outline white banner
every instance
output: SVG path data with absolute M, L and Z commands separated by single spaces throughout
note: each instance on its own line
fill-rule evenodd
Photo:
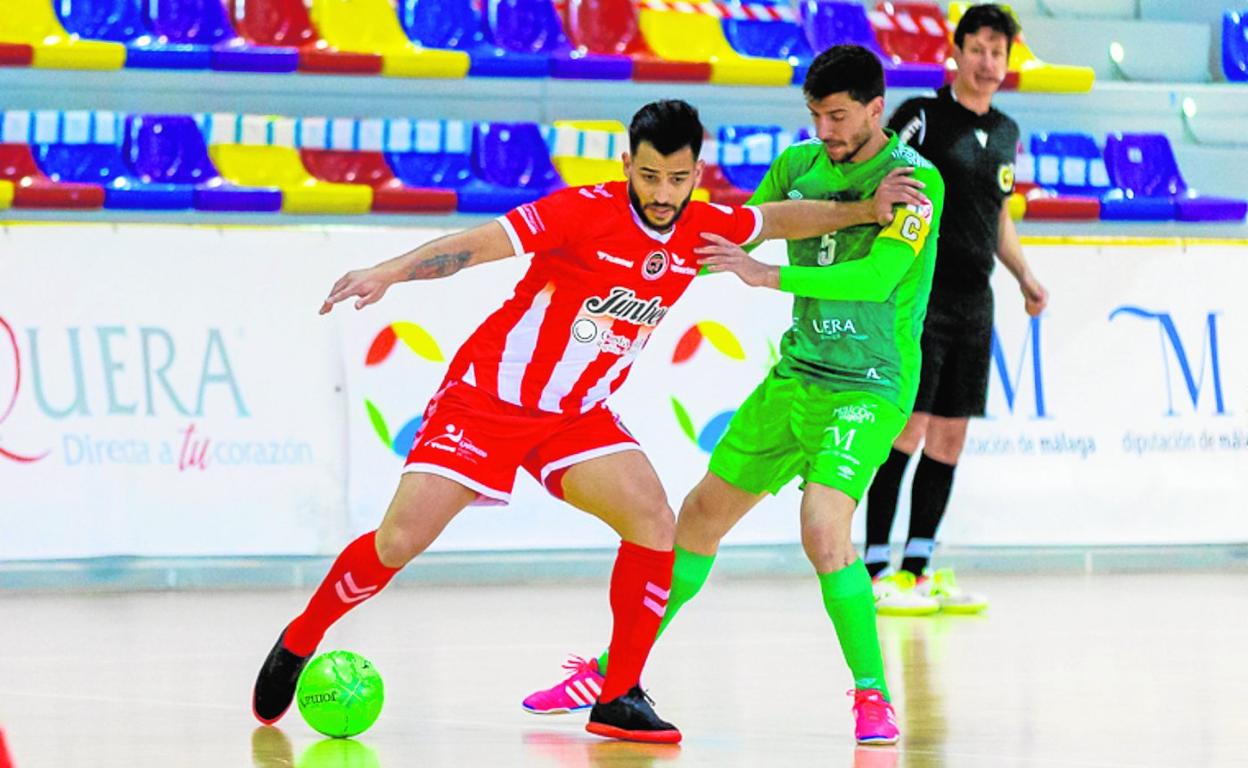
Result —
M 115 555 L 335 554 L 350 534 L 376 527 L 392 494 L 418 418 L 462 340 L 507 297 L 526 265 L 518 260 L 478 267 L 444 281 L 396 285 L 381 303 L 358 313 L 344 303 L 327 319 L 314 312 L 339 274 L 399 253 L 441 232 L 376 228 L 282 229 L 117 225 L 10 226 L 0 236 L 0 560 Z M 1126 244 L 1029 246 L 1028 257 L 1053 298 L 1038 320 L 1025 317 L 1012 277 L 998 270 L 997 324 L 988 419 L 974 421 L 941 538 L 946 543 L 1032 545 L 1248 541 L 1248 313 L 1240 294 L 1248 279 L 1248 245 L 1187 246 Z M 704 472 L 708 453 L 735 407 L 765 375 L 789 316 L 789 298 L 715 276 L 698 280 L 655 333 L 613 406 L 646 448 L 675 506 Z M 462 550 L 613 546 L 616 538 L 602 524 L 554 500 L 522 471 L 510 509 L 472 508 L 455 520 L 435 548 Z M 796 542 L 798 495 L 793 485 L 746 517 L 726 543 Z M 783 246 L 769 243 L 762 253 L 776 260 Z M 905 502 L 894 533 L 905 537 Z
M 219 229 L 171 226 L 31 225 L 0 229 L 0 537 L 0 559 L 66 558 L 117 554 L 188 555 L 315 553 L 337 548 L 345 531 L 344 464 L 345 423 L 341 389 L 341 361 L 332 324 L 317 321 L 315 300 L 344 262 L 318 231 Z

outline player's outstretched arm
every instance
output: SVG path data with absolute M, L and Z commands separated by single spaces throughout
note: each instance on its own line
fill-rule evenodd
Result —
M 390 286 L 398 282 L 442 278 L 455 273 L 464 268 L 512 256 L 515 250 L 503 227 L 495 220 L 477 227 L 433 240 L 411 251 L 370 268 L 349 272 L 336 282 L 319 310 L 320 315 L 328 313 L 336 303 L 352 297 L 359 297 L 354 306 L 358 310 L 381 299 Z
M 893 170 L 882 180 L 873 197 L 862 201 L 848 202 L 795 200 L 765 203 L 759 206 L 763 216 L 763 225 L 756 240 L 778 239 L 800 239 L 819 236 L 849 227 L 866 224 L 885 226 L 892 221 L 895 207 L 901 205 L 912 205 L 920 207 L 931 203 L 923 193 L 924 182 L 914 176 L 912 168 L 899 168 Z

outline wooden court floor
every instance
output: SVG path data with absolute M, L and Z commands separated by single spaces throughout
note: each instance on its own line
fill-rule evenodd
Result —
M 582 732 L 584 715 L 532 717 L 518 707 L 525 693 L 558 680 L 564 653 L 594 654 L 609 632 L 605 586 L 395 587 L 353 613 L 329 635 L 322 650 L 345 647 L 371 658 L 385 677 L 388 701 L 377 725 L 354 741 L 322 740 L 293 711 L 275 728 L 258 728 L 249 711 L 249 692 L 256 668 L 284 622 L 300 608 L 308 591 L 140 593 L 105 595 L 0 595 L 0 720 L 12 768 L 223 766 L 243 768 L 399 768 L 407 766 L 551 766 L 555 768 L 682 766 L 833 766 L 837 768 L 1078 768 L 1248 766 L 1248 579 L 1242 571 L 1211 574 L 961 575 L 991 596 L 994 605 L 985 617 L 880 618 L 881 637 L 904 738 L 897 748 L 854 748 L 847 690 L 851 686 L 813 579 L 712 580 L 657 646 L 644 680 L 661 713 L 682 728 L 686 740 L 679 748 L 609 743 Z

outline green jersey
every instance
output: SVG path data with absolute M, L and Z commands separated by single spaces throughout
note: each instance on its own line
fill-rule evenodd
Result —
M 860 163 L 835 163 L 829 160 L 821 140 L 813 139 L 789 146 L 773 163 L 749 203 L 756 204 L 792 199 L 858 201 L 871 197 L 884 177 L 895 168 L 911 166 L 931 204 L 930 208 L 898 207 L 890 225 L 869 224 L 850 227 L 816 238 L 788 241 L 789 266 L 781 268 L 780 289 L 794 294 L 793 324 L 783 337 L 777 372 L 839 390 L 875 393 L 908 414 L 912 410 L 920 372 L 920 340 L 936 258 L 936 244 L 945 188 L 937 169 L 888 130 L 889 142 L 880 153 Z

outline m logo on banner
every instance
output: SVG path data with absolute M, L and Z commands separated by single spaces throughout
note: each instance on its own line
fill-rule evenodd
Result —
M 1206 323 L 1207 332 L 1203 340 L 1199 369 L 1194 376 L 1192 366 L 1171 315 L 1167 312 L 1153 312 L 1134 306 L 1124 305 L 1112 311 L 1108 317 L 1111 321 L 1121 314 L 1158 322 L 1163 363 L 1165 371 L 1168 405 L 1167 417 L 1178 415 L 1174 405 L 1170 358 L 1170 349 L 1178 362 L 1193 410 L 1197 409 L 1201 393 L 1205 386 L 1207 366 L 1211 379 L 1216 415 L 1227 415 L 1222 390 L 1216 320 L 1216 313 L 1208 313 Z
M 1034 419 L 1043 419 L 1048 417 L 1044 394 L 1041 346 L 1041 317 L 1031 317 L 1023 343 L 1017 366 L 1011 374 L 1001 340 L 996 327 L 992 330 L 991 350 L 993 366 L 999 374 L 1007 407 L 1011 415 L 1015 412 L 1016 403 L 1023 384 L 1023 371 L 1030 349 L 1032 383 L 1034 390 Z

